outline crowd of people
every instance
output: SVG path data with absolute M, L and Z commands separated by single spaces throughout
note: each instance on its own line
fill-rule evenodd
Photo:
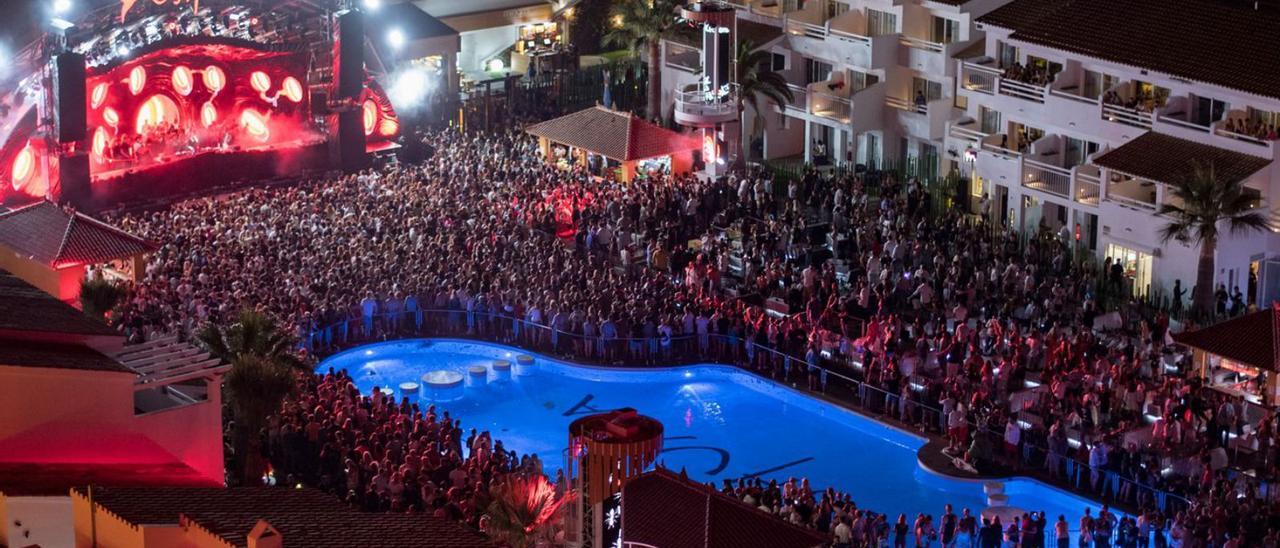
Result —
M 1276 140 L 1280 137 L 1277 133 L 1277 129 L 1275 123 L 1269 123 L 1261 119 L 1235 118 L 1227 117 L 1224 122 L 1223 129 L 1228 132 L 1236 134 L 1249 136 L 1261 140 L 1272 141 Z
M 1218 458 L 1233 437 L 1251 442 L 1260 476 L 1275 462 L 1276 417 L 1266 416 L 1247 432 L 1245 407 L 1169 372 L 1187 366 L 1167 345 L 1168 318 L 1121 302 L 1118 325 L 1110 325 L 1098 300 L 1109 280 L 1071 255 L 1071 245 L 1048 233 L 1027 239 L 951 209 L 940 215 L 921 183 L 874 172 L 830 178 L 814 172 L 786 183 L 758 171 L 710 181 L 690 176 L 663 176 L 628 185 L 546 165 L 534 141 L 517 132 L 469 134 L 442 130 L 427 137 L 436 154 L 422 164 L 181 202 L 164 210 L 116 217 L 121 228 L 162 244 L 114 317 L 135 341 L 162 332 L 190 332 L 202 322 L 226 323 L 245 305 L 266 310 L 293 330 L 308 350 L 330 349 L 356 339 L 434 327 L 507 341 L 590 361 L 660 363 L 678 351 L 755 368 L 762 373 L 828 390 L 828 370 L 856 380 L 854 403 L 949 437 L 956 462 L 979 469 L 1032 468 L 1140 511 L 1150 525 L 1164 511 L 1188 538 L 1215 547 L 1231 539 L 1274 540 L 1271 504 L 1259 499 L 1253 481 L 1227 475 Z M 378 420 L 341 435 L 343 460 L 364 444 L 384 447 L 357 461 L 370 478 L 346 484 L 364 507 L 397 508 L 476 507 L 473 476 L 520 467 L 514 457 L 469 464 L 461 451 L 440 465 L 468 476 L 458 492 L 384 498 L 383 488 L 403 462 L 373 465 L 394 437 L 398 457 L 415 441 L 459 444 L 460 433 L 404 409 L 384 402 Z M 338 376 L 320 378 L 311 401 L 283 417 L 279 432 L 314 431 L 313 421 L 341 425 L 336 406 L 360 405 Z M 860 519 L 829 495 L 832 534 Z M 337 468 L 286 452 L 314 482 Z M 1042 517 L 1022 521 L 1021 530 L 1049 528 Z M 1165 492 L 1180 493 L 1194 503 L 1179 506 Z M 1171 460 L 1193 469 L 1167 474 Z M 1125 529 L 1117 518 L 1107 532 Z

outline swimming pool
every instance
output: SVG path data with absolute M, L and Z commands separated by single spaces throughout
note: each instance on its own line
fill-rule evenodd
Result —
M 398 387 L 403 381 L 418 382 L 424 373 L 446 369 L 466 376 L 473 365 L 487 368 L 484 380 L 440 395 L 434 403 L 462 421 L 464 429 L 488 430 L 509 449 L 540 455 L 549 476 L 563 467 L 568 423 L 582 415 L 628 406 L 663 422 L 667 441 L 659 462 L 674 470 L 685 469 L 691 477 L 703 482 L 752 476 L 783 481 L 790 477 L 808 477 L 816 491 L 831 486 L 851 493 L 860 506 L 894 516 L 905 512 L 911 520 L 919 512 L 941 515 L 944 502 L 978 513 L 987 506 L 982 483 L 939 476 L 919 466 L 916 453 L 926 440 L 732 367 L 709 365 L 638 370 L 572 365 L 539 355 L 530 371 L 496 372 L 490 366 L 495 359 L 511 360 L 527 351 L 488 343 L 437 339 L 387 342 L 352 349 L 324 360 L 317 370 L 346 369 L 364 394 L 375 387 Z M 1004 482 L 1010 506 L 1046 512 L 1051 523 L 1061 513 L 1075 529 L 1086 506 L 1098 511 L 1094 503 L 1030 479 L 1015 479 Z M 433 399 L 423 393 L 421 404 Z

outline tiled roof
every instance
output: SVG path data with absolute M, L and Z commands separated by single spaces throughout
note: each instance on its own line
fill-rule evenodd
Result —
M 652 124 L 629 113 L 597 106 L 527 127 L 526 131 L 533 135 L 547 138 L 552 141 L 592 151 L 618 161 L 638 160 L 667 155 L 675 152 L 695 150 L 700 147 L 696 139 Z
M 181 515 L 236 546 L 245 546 L 247 535 L 259 520 L 265 520 L 281 533 L 285 548 L 346 548 L 354 546 L 376 546 L 388 548 L 407 548 L 425 546 L 445 548 L 489 548 L 494 546 L 484 535 L 468 530 L 456 523 L 420 514 L 386 513 L 365 513 L 348 507 L 337 498 L 318 490 L 262 487 L 216 488 L 94 488 L 94 500 L 109 512 L 132 524 L 178 524 Z
M 102 263 L 156 250 L 154 244 L 78 212 L 72 213 L 49 201 L 41 201 L 0 214 L 0 245 L 51 267 Z
M 83 345 L 25 341 L 14 341 L 0 340 L 0 366 L 8 366 L 112 372 L 136 374 L 133 370 L 113 359 Z
M 739 548 L 747 546 L 778 548 L 808 548 L 825 545 L 826 536 L 816 531 L 797 526 L 724 495 L 713 489 L 663 469 L 658 469 L 630 481 L 623 488 L 622 519 L 623 541 L 643 543 L 664 548 Z
M 1235 181 L 1244 179 L 1269 165 L 1271 161 L 1263 158 L 1154 132 L 1148 132 L 1114 149 L 1099 156 L 1093 161 L 1097 165 L 1127 174 L 1154 181 L 1166 183 L 1174 182 L 1193 172 L 1196 165 L 1212 165 L 1218 178 Z
M 0 269 L 0 331 L 16 331 L 34 333 L 49 333 L 96 336 L 121 336 L 118 332 L 101 322 L 92 320 L 75 308 L 36 288 L 6 271 Z
M 979 22 L 1013 30 L 1012 38 L 1201 82 L 1209 83 L 1269 97 L 1280 97 L 1280 42 L 1274 39 L 1280 32 L 1280 19 L 1273 14 L 1250 9 L 1247 3 L 1232 4 L 1199 0 L 1016 0 L 980 18 Z
M 1173 335 L 1176 342 L 1242 363 L 1272 371 L 1277 371 L 1273 347 L 1274 333 L 1272 324 L 1274 311 L 1269 308 L 1211 325 L 1207 327 Z

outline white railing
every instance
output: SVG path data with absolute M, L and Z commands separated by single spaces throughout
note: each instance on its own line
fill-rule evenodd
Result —
M 871 42 L 871 38 L 868 36 L 851 33 L 834 28 L 830 28 L 828 23 L 828 31 L 831 36 L 837 39 L 855 43 L 870 46 Z
M 1100 199 L 1101 179 L 1094 175 L 1083 173 L 1077 170 L 1075 174 L 1075 192 L 1074 201 L 1084 204 L 1091 205 L 1097 205 Z
M 1169 116 L 1162 116 L 1157 113 L 1155 119 L 1160 122 L 1169 124 L 1204 133 L 1211 133 L 1211 126 L 1204 126 L 1191 122 L 1179 119 Z
M 979 142 L 989 135 L 982 132 L 971 128 L 965 125 L 952 124 L 950 128 L 950 134 L 952 137 Z
M 1064 91 L 1050 88 L 1049 93 L 1050 95 L 1088 104 L 1097 105 L 1101 105 L 1101 97 L 1087 97 L 1074 94 Z
M 850 98 L 826 93 L 818 91 L 810 91 L 812 101 L 810 107 L 811 113 L 815 115 L 846 123 L 850 120 L 852 106 L 852 102 Z
M 1102 104 L 1101 115 L 1104 120 L 1147 129 L 1151 129 L 1153 122 L 1153 117 L 1151 113 L 1143 112 L 1133 109 L 1111 104 Z
M 729 84 L 725 90 L 707 90 L 697 86 L 677 92 L 675 97 L 676 111 L 687 115 L 709 117 L 717 117 L 736 116 L 738 112 L 738 103 L 739 89 L 737 84 Z
M 820 25 L 792 19 L 788 18 L 785 23 L 785 28 L 788 34 L 818 39 L 825 39 L 828 34 L 828 27 L 824 25 Z
M 1270 141 L 1265 139 L 1238 133 L 1219 128 L 1213 132 L 1217 135 L 1261 146 L 1270 146 Z
M 1046 86 L 1037 86 L 1016 81 L 1004 78 L 997 79 L 999 92 L 1003 95 L 1015 97 L 1040 103 L 1045 102 L 1045 92 Z
M 1022 181 L 1023 186 L 1063 197 L 1070 197 L 1071 174 L 1070 170 L 1033 160 L 1024 159 Z
M 792 100 L 786 106 L 787 109 L 803 112 L 808 112 L 808 106 L 807 99 L 808 91 L 806 87 L 788 83 L 787 86 L 792 94 Z
M 962 78 L 961 83 L 962 87 L 968 90 L 989 94 L 994 94 L 997 86 L 997 80 L 999 79 L 1001 72 L 994 68 L 969 62 L 963 62 L 961 69 Z
M 912 102 L 902 98 L 897 97 L 887 96 L 885 99 L 885 104 L 890 107 L 904 111 L 923 114 L 927 114 L 927 105 L 916 105 Z
M 1113 201 L 1121 205 L 1149 212 L 1153 212 L 1157 209 L 1155 203 L 1129 197 L 1113 192 L 1109 191 L 1107 197 L 1108 201 Z
M 938 53 L 942 53 L 945 49 L 945 44 L 914 37 L 904 35 L 900 37 L 900 42 L 904 45 L 913 48 Z

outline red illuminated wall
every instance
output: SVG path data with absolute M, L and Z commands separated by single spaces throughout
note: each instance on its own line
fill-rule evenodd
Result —
M 86 84 L 91 172 L 95 179 L 112 176 L 125 170 L 162 164 L 204 153 L 287 148 L 317 137 L 309 123 L 310 99 L 306 83 L 306 63 L 301 54 L 263 51 L 244 46 L 221 44 L 180 45 L 159 50 L 108 68 L 91 71 Z
M 368 150 L 375 150 L 383 147 L 399 136 L 401 131 L 400 122 L 396 113 L 390 101 L 382 87 L 372 78 L 368 78 L 360 97 L 360 105 L 362 116 L 362 121 Z
M 34 137 L 38 113 L 32 108 L 19 118 L 14 129 L 9 133 L 9 137 L 0 147 L 0 203 L 14 205 L 28 202 L 45 197 L 49 190 L 49 181 L 53 179 L 48 172 L 47 152 L 44 141 Z

